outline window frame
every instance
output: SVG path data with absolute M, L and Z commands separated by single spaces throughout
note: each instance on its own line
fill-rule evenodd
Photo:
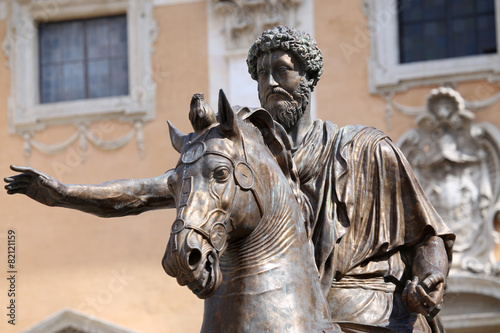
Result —
M 9 129 L 11 133 L 30 134 L 52 125 L 73 124 L 104 119 L 114 119 L 131 122 L 145 122 L 155 118 L 156 85 L 153 79 L 151 63 L 152 46 L 157 34 L 157 25 L 153 17 L 153 0 L 141 0 L 89 1 L 81 0 L 71 1 L 61 0 L 45 2 L 25 1 L 21 3 L 16 1 L 11 2 L 7 19 L 7 34 L 3 43 L 3 48 L 8 58 L 11 71 L 11 94 L 9 98 Z M 108 16 L 126 14 L 127 22 L 129 95 L 46 103 L 40 104 L 39 49 L 38 23 Z
M 491 81 L 500 81 L 500 0 L 495 0 L 495 16 L 497 48 L 497 53 L 423 61 L 407 63 L 400 63 L 399 45 L 398 0 L 364 0 L 363 4 L 368 20 L 368 26 L 371 32 L 371 54 L 369 60 L 369 88 L 372 93 L 383 94 L 407 90 L 413 87 L 438 84 L 485 79 Z

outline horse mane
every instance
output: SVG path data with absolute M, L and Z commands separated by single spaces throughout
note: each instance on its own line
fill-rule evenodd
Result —
M 282 126 L 278 123 L 274 121 L 272 117 L 265 109 L 259 108 L 252 110 L 245 106 L 237 111 L 238 117 L 245 122 L 253 125 L 261 133 L 264 143 L 270 150 L 283 173 L 287 179 L 295 195 L 300 203 L 300 181 L 298 176 L 298 172 L 291 153 L 291 144 L 288 135 Z

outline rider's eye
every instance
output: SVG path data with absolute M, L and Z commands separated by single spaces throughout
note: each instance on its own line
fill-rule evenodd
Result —
M 281 66 L 278 68 L 278 72 L 281 73 L 286 73 L 288 70 L 289 69 L 285 66 Z
M 214 179 L 219 182 L 221 182 L 227 180 L 229 176 L 229 171 L 227 167 L 220 167 L 215 170 L 214 171 Z

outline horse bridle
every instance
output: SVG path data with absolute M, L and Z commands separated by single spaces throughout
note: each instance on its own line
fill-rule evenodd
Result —
M 235 160 L 229 155 L 225 153 L 213 150 L 207 150 L 205 143 L 202 141 L 198 141 L 192 144 L 189 143 L 176 167 L 182 164 L 191 164 L 197 161 L 201 158 L 207 155 L 216 155 L 229 160 L 233 168 L 233 176 L 237 185 L 244 191 L 251 191 L 259 209 L 262 218 L 264 211 L 263 206 L 254 188 L 255 178 L 259 177 L 248 163 L 247 156 L 242 136 L 241 142 L 244 158 L 244 160 Z M 200 235 L 209 242 L 210 245 L 216 250 L 218 255 L 223 250 L 227 240 L 227 230 L 226 226 L 234 208 L 234 204 L 238 191 L 235 191 L 231 201 L 231 210 L 225 213 L 226 217 L 224 221 L 213 224 L 208 232 L 200 226 L 186 223 L 182 217 L 178 217 L 174 222 L 171 229 L 171 235 L 174 236 L 173 243 L 173 250 L 177 250 L 177 234 L 186 229 L 192 230 Z M 183 179 L 181 187 L 181 195 L 179 207 L 186 206 L 192 190 L 192 177 L 188 177 Z M 205 225 L 206 222 L 201 225 Z

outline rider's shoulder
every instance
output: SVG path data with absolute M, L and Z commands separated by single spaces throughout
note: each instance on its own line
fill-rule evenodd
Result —
M 378 133 L 383 134 L 381 131 L 373 127 L 364 125 L 346 125 L 339 128 L 339 130 L 340 130 L 347 133 L 352 133 L 353 135 L 362 134 L 371 134 Z
M 383 132 L 375 128 L 370 126 L 360 125 L 349 125 L 339 126 L 328 121 L 321 121 L 322 125 L 327 128 L 335 131 L 340 134 L 343 138 L 348 140 L 361 135 L 364 136 L 370 136 L 387 137 Z
M 339 146 L 343 147 L 352 145 L 356 146 L 360 145 L 365 146 L 367 142 L 371 142 L 369 146 L 392 145 L 392 142 L 389 137 L 380 130 L 376 128 L 370 126 L 360 125 L 346 125 L 340 127 L 331 123 L 327 121 L 324 121 L 324 126 L 330 129 L 335 132 L 336 141 Z

